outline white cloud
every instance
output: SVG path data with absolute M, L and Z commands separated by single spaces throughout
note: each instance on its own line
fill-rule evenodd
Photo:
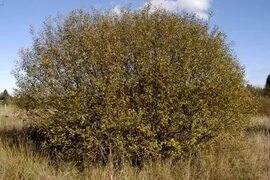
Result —
M 153 10 L 154 9 L 159 8 L 166 9 L 166 10 L 174 12 L 179 11 L 185 11 L 189 13 L 195 13 L 199 18 L 206 19 L 208 18 L 208 11 L 211 6 L 211 4 L 213 0 L 151 0 L 149 1 L 152 5 Z
M 121 9 L 124 7 L 120 5 L 117 5 L 111 10 L 117 14 L 120 14 L 121 13 Z

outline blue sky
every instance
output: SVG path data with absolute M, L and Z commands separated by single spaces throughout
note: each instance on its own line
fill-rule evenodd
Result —
M 267 75 L 270 74 L 270 1 L 268 0 L 178 0 L 151 0 L 152 4 L 157 7 L 161 7 L 173 11 L 178 9 L 196 13 L 199 17 L 207 19 L 208 12 L 212 12 L 214 16 L 211 21 L 212 25 L 218 25 L 222 31 L 227 34 L 229 42 L 233 42 L 233 48 L 240 62 L 245 68 L 246 73 L 249 83 L 256 85 L 263 86 Z M 144 6 L 146 2 L 145 0 L 56 0 L 4 0 L 0 0 L 0 15 L 0 91 L 7 89 L 11 92 L 15 85 L 15 80 L 10 72 L 15 66 L 15 61 L 19 59 L 18 52 L 20 48 L 31 46 L 31 37 L 29 30 L 31 24 L 35 29 L 39 29 L 42 25 L 42 23 L 47 16 L 55 16 L 57 12 L 66 13 L 75 8 L 83 8 L 87 10 L 94 6 L 103 9 L 111 8 L 117 11 L 123 5 L 131 4 L 133 8 L 138 8 Z

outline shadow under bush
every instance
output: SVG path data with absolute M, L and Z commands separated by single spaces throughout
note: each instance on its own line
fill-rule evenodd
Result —
M 1 128 L 0 131 L 0 138 L 1 142 L 5 142 L 7 144 L 11 146 L 18 147 L 19 147 L 23 144 L 27 142 L 27 141 L 31 139 L 28 137 L 28 133 L 27 129 L 21 129 L 13 127 L 14 128 Z

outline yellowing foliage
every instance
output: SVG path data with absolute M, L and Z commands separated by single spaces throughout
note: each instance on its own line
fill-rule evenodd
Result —
M 240 133 L 252 109 L 250 95 L 244 86 L 243 70 L 236 60 L 226 42 L 225 35 L 215 29 L 211 31 L 207 23 L 188 15 L 172 14 L 165 11 L 150 12 L 149 7 L 138 11 L 125 11 L 121 14 L 78 11 L 73 11 L 63 19 L 45 22 L 44 26 L 40 33 L 34 36 L 33 47 L 21 51 L 21 59 L 17 74 L 18 85 L 17 98 L 17 104 L 22 108 L 26 108 L 35 121 L 32 131 L 33 138 L 38 140 L 44 150 L 48 150 L 60 159 L 106 163 L 110 157 L 119 164 L 128 158 L 135 165 L 140 165 L 146 160 L 154 160 L 160 158 L 180 158 L 191 153 L 195 153 L 224 134 L 229 134 L 233 136 Z

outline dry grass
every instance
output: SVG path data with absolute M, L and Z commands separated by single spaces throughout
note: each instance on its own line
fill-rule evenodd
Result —
M 19 118 L 15 110 L 14 106 L 8 106 L 7 111 L 0 105 L 0 179 L 71 179 L 71 177 L 78 172 L 74 172 L 72 166 L 63 168 L 56 169 L 48 164 L 49 162 L 46 157 L 42 157 L 41 155 L 34 153 L 31 142 L 26 142 L 27 138 L 23 137 L 23 133 L 22 128 L 24 124 L 23 119 Z
M 241 143 L 240 148 L 226 149 L 220 149 L 206 153 L 206 152 L 196 157 L 192 157 L 188 160 L 175 163 L 169 161 L 152 163 L 147 165 L 143 168 L 139 169 L 126 165 L 118 171 L 109 165 L 106 167 L 92 167 L 86 168 L 83 172 L 79 171 L 76 167 L 71 164 L 60 163 L 56 166 L 51 164 L 49 160 L 45 157 L 33 150 L 33 146 L 23 134 L 22 127 L 25 125 L 21 118 L 15 113 L 15 108 L 11 106 L 5 113 L 0 107 L 0 179 L 94 179 L 105 179 L 142 180 L 151 179 L 155 180 L 187 179 L 193 180 L 202 179 L 269 179 L 270 175 L 270 118 L 254 118 L 246 136 L 244 141 L 237 141 Z

